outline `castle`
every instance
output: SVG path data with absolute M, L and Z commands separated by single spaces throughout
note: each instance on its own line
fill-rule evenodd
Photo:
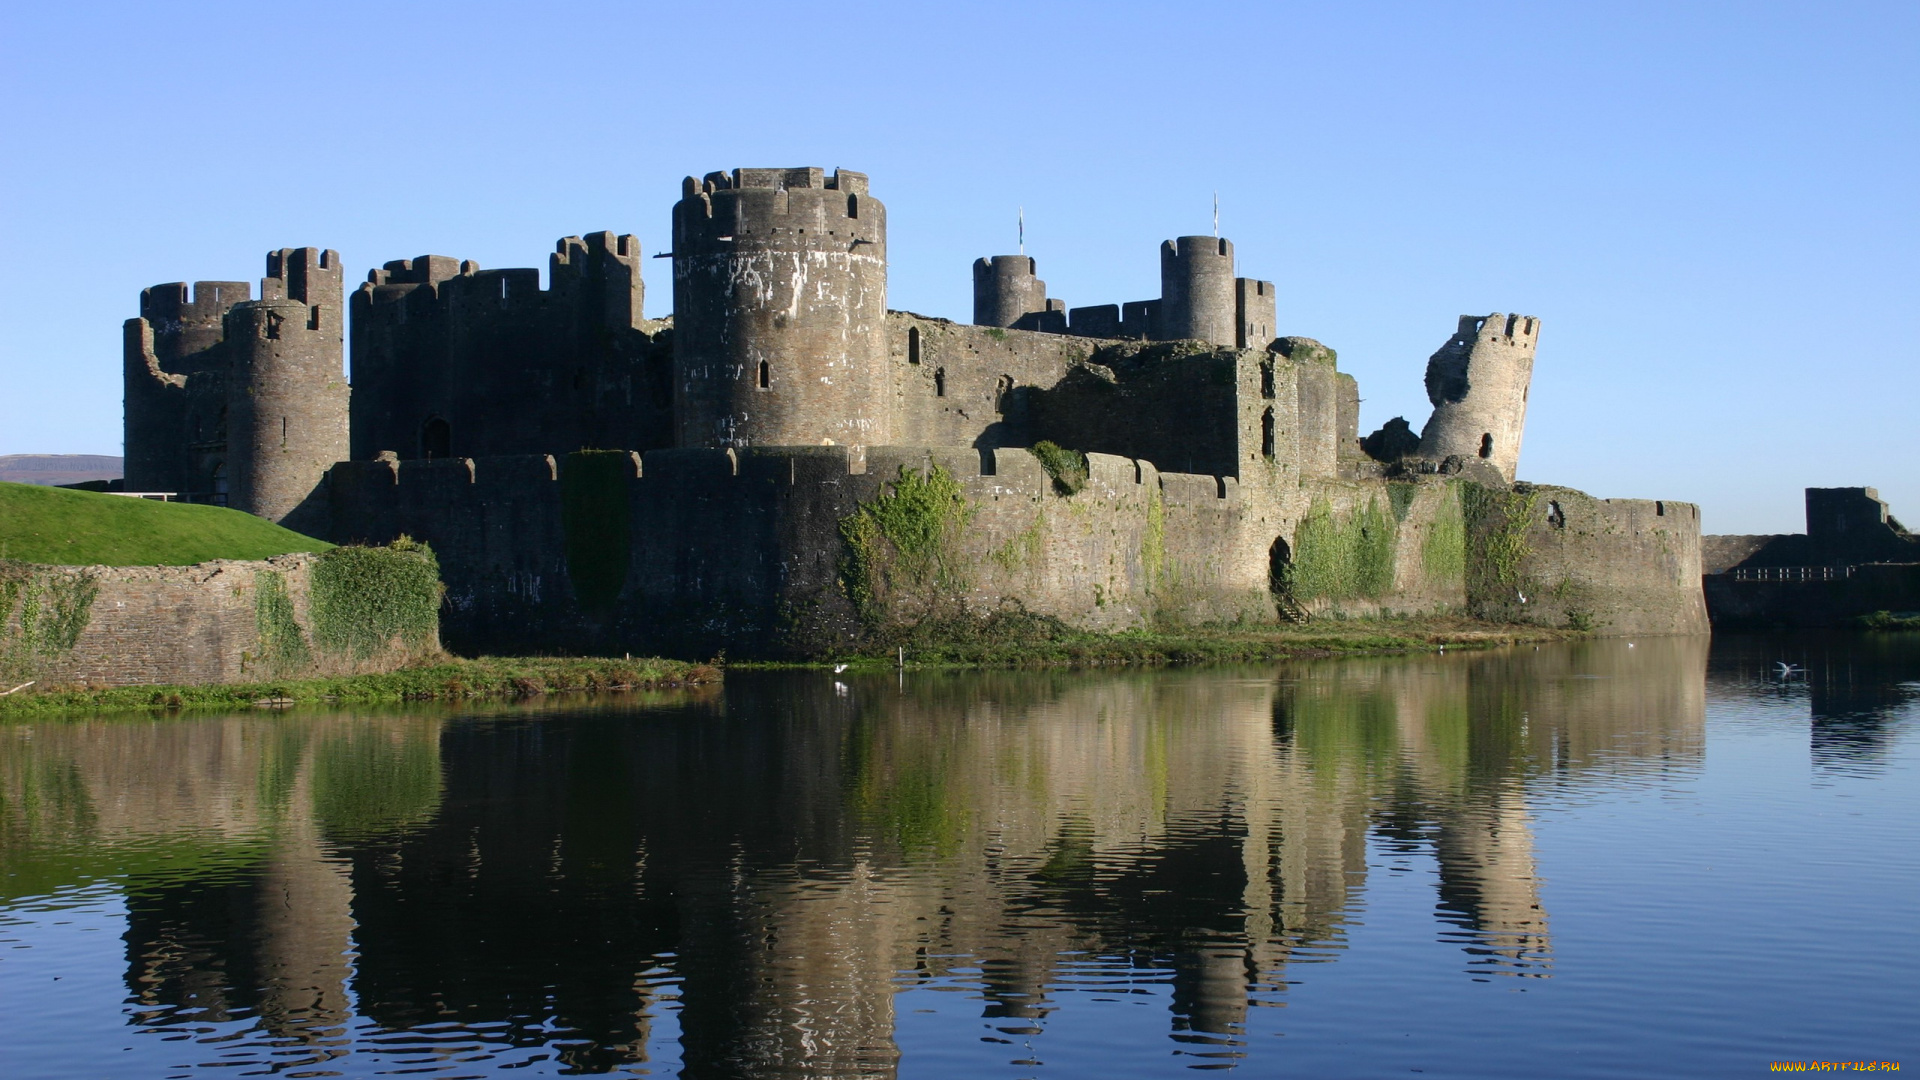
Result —
M 347 297 L 338 253 L 308 248 L 272 252 L 258 301 L 239 281 L 153 286 L 126 331 L 126 487 L 225 503 L 332 541 L 385 541 L 405 532 L 435 546 L 447 581 L 446 636 L 457 648 L 742 648 L 814 654 L 933 618 L 1033 614 L 1088 629 L 1444 610 L 1633 633 L 1703 631 L 1698 509 L 1686 503 L 1595 499 L 1569 489 L 1514 484 L 1540 323 L 1520 315 L 1467 316 L 1426 366 L 1433 415 L 1418 434 L 1400 418 L 1362 439 L 1357 384 L 1318 341 L 1280 335 L 1273 283 L 1239 276 L 1230 241 L 1194 235 L 1162 243 L 1159 299 L 1074 308 L 1048 296 L 1031 257 L 1003 255 L 976 261 L 971 325 L 887 309 L 887 212 L 861 173 L 802 169 L 739 169 L 686 179 L 671 222 L 672 318 L 645 318 L 639 239 L 607 232 L 559 240 L 543 291 L 536 269 L 490 270 L 440 255 L 386 263 Z M 341 374 L 351 340 L 352 387 Z

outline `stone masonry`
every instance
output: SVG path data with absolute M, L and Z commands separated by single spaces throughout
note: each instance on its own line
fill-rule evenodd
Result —
M 1217 236 L 1182 236 L 1160 244 L 1161 297 L 1074 309 L 1049 296 L 1032 257 L 1000 254 L 974 263 L 971 325 L 886 308 L 887 213 L 860 172 L 796 168 L 728 170 L 686 180 L 672 214 L 673 316 L 645 318 L 637 237 L 606 232 L 560 240 L 543 291 L 536 270 L 495 270 L 435 254 L 384 264 L 351 296 L 352 401 L 325 376 L 338 370 L 339 257 L 307 248 L 275 253 L 261 302 L 230 281 L 154 287 L 127 328 L 128 485 L 226 500 L 341 543 L 411 534 L 436 546 L 449 587 L 445 634 L 456 648 L 831 650 L 859 636 L 843 523 L 910 473 L 939 469 L 959 482 L 966 524 L 950 552 L 950 602 L 970 618 L 1017 610 L 1107 630 L 1170 622 L 1258 622 L 1316 614 L 1460 610 L 1643 632 L 1700 631 L 1698 514 L 1685 504 L 1605 502 L 1559 488 L 1551 502 L 1564 520 L 1528 522 L 1529 577 L 1559 591 L 1526 603 L 1467 586 L 1480 535 L 1462 483 L 1508 493 L 1517 470 L 1539 320 L 1515 315 L 1467 316 L 1426 367 L 1433 414 L 1418 437 L 1403 419 L 1361 440 L 1358 386 L 1320 341 L 1280 334 L 1273 283 L 1239 275 L 1233 243 Z M 580 450 L 623 450 L 632 464 L 615 489 L 593 480 L 600 552 L 584 552 Z M 1085 455 L 1088 480 L 1077 492 L 1048 475 L 1028 449 L 1045 441 Z M 893 590 L 900 618 L 921 602 Z

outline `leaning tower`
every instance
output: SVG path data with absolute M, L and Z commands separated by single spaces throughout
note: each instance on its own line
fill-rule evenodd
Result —
M 737 169 L 685 180 L 673 217 L 675 415 L 677 446 L 730 447 L 813 444 L 874 445 L 890 442 L 892 431 L 887 372 L 885 207 L 868 195 L 868 177 L 847 170 L 795 169 Z
M 348 457 L 348 389 L 342 362 L 344 318 L 342 276 L 338 252 L 304 248 L 270 252 L 261 300 L 235 304 L 225 315 L 225 343 L 230 352 L 227 443 L 231 506 L 299 529 L 301 522 L 286 520 L 317 487 L 329 466 Z
M 1461 316 L 1456 334 L 1429 359 L 1425 382 L 1434 411 L 1422 432 L 1418 455 L 1438 462 L 1454 455 L 1487 461 L 1510 483 L 1515 480 L 1539 327 L 1537 318 L 1496 313 L 1485 316 Z

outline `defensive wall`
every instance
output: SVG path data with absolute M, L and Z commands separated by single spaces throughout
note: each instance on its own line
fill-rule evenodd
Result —
M 1761 535 L 1710 535 L 1702 538 L 1705 601 L 1715 624 L 1730 627 L 1833 627 L 1878 611 L 1905 612 L 1920 610 L 1920 543 L 1891 512 L 1874 487 L 1806 488 L 1805 498 L 1806 533 Z
M 1465 610 L 1462 501 L 1454 482 L 1328 481 L 1287 500 L 1231 476 L 1161 473 L 1150 461 L 1088 453 L 1085 484 L 1068 495 L 1030 451 L 1014 448 L 801 447 L 673 450 L 428 461 L 395 459 L 338 464 L 327 482 L 337 540 L 379 543 L 407 534 L 435 548 L 448 586 L 443 632 L 454 649 L 660 650 L 701 656 L 721 649 L 815 654 L 849 646 L 873 629 L 1016 612 L 1050 617 L 1089 629 L 1120 630 L 1160 624 L 1269 623 L 1277 619 L 1276 591 L 1292 591 L 1300 608 L 1330 615 Z M 938 538 L 937 549 L 904 553 L 884 531 L 864 540 L 848 530 L 864 510 L 898 496 L 903 471 L 920 484 L 936 470 L 951 478 L 958 501 L 911 524 Z
M 560 239 L 549 261 L 549 288 L 541 290 L 537 268 L 484 270 L 472 261 L 431 255 L 388 262 L 351 296 L 353 379 L 351 460 L 369 460 L 384 451 L 404 457 L 497 456 L 601 445 L 660 447 L 672 445 L 671 354 L 658 323 L 644 320 L 639 240 L 632 236 L 604 232 Z
M 437 591 L 423 554 L 404 552 L 342 552 L 340 557 L 361 560 L 358 574 L 335 574 L 316 586 L 316 567 L 335 555 L 291 554 L 255 561 L 220 560 L 189 566 L 54 566 L 0 561 L 0 678 L 12 685 L 33 679 L 43 687 L 234 683 L 391 669 L 416 656 L 437 653 Z M 345 595 L 356 590 L 380 591 L 392 583 L 396 562 L 410 565 L 412 592 L 397 603 L 410 604 L 413 622 L 403 630 L 388 626 L 395 601 Z M 328 605 L 324 628 L 316 617 L 316 593 Z
M 1698 506 L 1689 503 L 1632 499 L 1599 499 L 1568 487 L 1523 484 L 1501 494 L 1480 535 L 1472 538 L 1479 566 L 1475 614 L 1498 619 L 1591 630 L 1609 635 L 1706 633 L 1708 628 L 1705 604 L 1697 585 L 1701 562 Z

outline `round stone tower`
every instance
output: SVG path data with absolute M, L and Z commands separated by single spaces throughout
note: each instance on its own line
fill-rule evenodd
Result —
M 1487 316 L 1461 316 L 1456 334 L 1429 359 L 1425 382 L 1434 411 L 1422 432 L 1419 455 L 1437 462 L 1456 455 L 1466 460 L 1481 460 L 1496 468 L 1509 484 L 1515 479 L 1540 321 L 1531 317 L 1494 313 Z
M 864 173 L 799 169 L 743 169 L 686 179 L 673 218 L 675 408 L 677 445 L 684 447 L 738 447 L 776 445 L 881 445 L 892 440 L 886 337 L 886 208 L 870 196 Z
M 976 260 L 973 267 L 974 325 L 1013 328 L 1026 314 L 1047 311 L 1046 283 L 1037 278 L 1035 260 L 1023 255 L 1003 255 Z
M 262 283 L 262 300 L 237 304 L 226 314 L 224 338 L 229 355 L 227 454 L 230 483 L 229 506 L 298 528 L 302 522 L 288 519 L 317 488 L 329 467 L 349 456 L 348 429 L 349 393 L 342 363 L 343 322 L 341 269 L 337 252 L 285 248 L 268 256 L 268 276 Z
M 1236 290 L 1233 249 L 1230 241 L 1214 236 L 1186 236 L 1161 244 L 1162 299 L 1161 304 L 1161 327 L 1156 336 L 1164 340 L 1198 340 L 1229 347 L 1237 345 Z

